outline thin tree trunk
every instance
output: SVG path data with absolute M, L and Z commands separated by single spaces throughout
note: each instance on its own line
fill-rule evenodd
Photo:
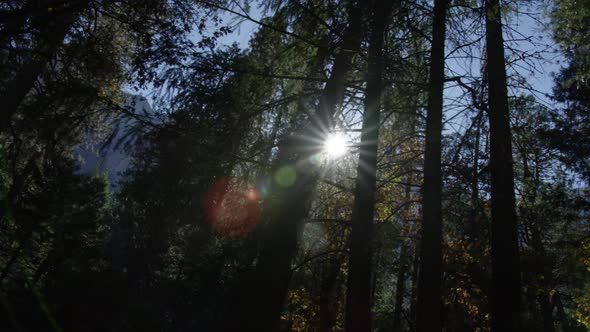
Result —
M 542 293 L 538 296 L 538 300 L 540 304 L 541 309 L 541 313 L 543 321 L 543 332 L 556 332 L 553 316 L 553 306 L 550 302 L 550 297 L 549 293 L 546 289 L 542 289 Z
M 319 332 L 328 332 L 332 331 L 336 319 L 337 313 L 335 304 L 337 295 L 337 289 L 338 277 L 342 258 L 333 254 L 331 258 L 328 262 L 322 275 L 319 314 Z
M 552 264 L 546 254 L 542 239 L 540 230 L 537 224 L 538 218 L 542 218 L 533 211 L 529 214 L 531 218 L 530 223 L 531 240 L 535 255 L 535 282 L 533 286 L 540 309 L 544 332 L 555 332 L 555 326 L 553 316 L 553 305 L 550 300 L 550 290 L 553 278 L 552 271 Z M 528 162 L 528 157 L 524 147 L 522 152 L 524 173 L 524 198 L 530 208 L 533 208 L 536 200 L 538 187 L 538 179 L 537 181 L 538 172 L 535 172 L 535 178 L 533 178 L 533 174 L 530 170 Z
M 480 111 L 476 119 L 476 128 L 474 148 L 474 153 L 473 157 L 474 159 L 472 172 L 471 195 L 470 228 L 469 226 L 471 240 L 473 249 L 472 254 L 480 256 L 481 242 L 481 228 L 479 224 L 478 212 L 479 210 L 479 169 L 480 147 L 481 127 L 483 111 Z
M 486 0 L 486 30 L 487 72 L 489 83 L 490 150 L 492 221 L 491 230 L 492 260 L 491 311 L 491 322 L 493 331 L 516 331 L 520 329 L 521 290 L 520 269 L 516 215 L 515 210 L 514 182 L 511 140 L 505 64 L 500 5 L 498 0 Z
M 423 200 L 423 219 L 420 258 L 420 270 L 418 284 L 418 296 L 416 325 L 419 332 L 432 332 L 441 331 L 442 325 L 441 283 L 442 277 L 442 221 L 441 202 L 442 184 L 441 161 L 442 116 L 444 80 L 444 53 L 446 29 L 446 20 L 447 0 L 435 0 L 433 24 L 433 33 L 427 118 L 424 169 Z
M 419 274 L 419 264 L 420 266 L 419 257 L 419 248 L 421 247 L 419 241 L 416 241 L 414 247 L 414 252 L 412 266 L 411 284 L 411 288 L 408 324 L 409 324 L 410 328 L 409 330 L 414 331 L 416 330 L 416 323 L 417 301 L 418 280 Z
M 402 331 L 402 324 L 403 302 L 406 291 L 406 274 L 408 266 L 408 245 L 403 239 L 400 247 L 400 251 L 398 267 L 398 273 L 396 282 L 395 299 L 393 316 L 392 321 L 392 328 L 394 332 L 398 332 Z M 411 200 L 411 189 L 412 175 L 407 175 L 407 183 L 405 187 L 405 201 L 408 202 Z M 404 215 L 404 222 L 409 223 L 411 212 L 410 206 L 405 208 Z M 407 236 L 406 231 L 402 232 L 402 236 Z M 412 131 L 414 131 L 415 125 L 412 126 Z M 402 229 L 406 229 L 404 226 Z
M 6 84 L 6 88 L 0 95 L 0 105 L 2 105 L 2 114 L 0 114 L 0 132 L 4 131 L 9 127 L 11 119 L 47 65 L 47 64 L 62 44 L 70 28 L 80 12 L 87 5 L 88 1 L 82 1 L 82 4 L 76 2 L 65 6 L 61 6 L 53 0 L 45 0 L 45 7 L 41 6 L 40 12 L 45 13 L 37 18 L 37 23 L 40 27 L 39 37 L 37 41 L 36 49 L 27 61 L 20 66 L 15 75 L 14 79 Z M 46 8 L 53 8 L 50 10 Z
M 407 250 L 407 245 L 404 243 L 402 243 L 400 253 L 397 279 L 396 283 L 395 300 L 393 316 L 393 321 L 392 326 L 394 332 L 398 332 L 402 331 L 402 321 L 403 301 L 405 292 L 406 276 L 406 270 L 407 266 L 406 262 Z
M 354 201 L 352 217 L 351 240 L 346 309 L 346 331 L 371 331 L 371 280 L 372 260 L 371 243 L 375 201 L 379 118 L 382 88 L 383 47 L 386 22 L 393 7 L 394 0 L 375 1 L 372 25 L 372 30 L 369 47 L 368 79 L 366 91 L 357 175 L 354 193 Z
M 310 196 L 316 184 L 317 175 L 308 171 L 305 167 L 309 168 L 308 157 L 318 150 L 319 146 L 310 146 L 309 141 L 317 141 L 331 129 L 333 116 L 343 97 L 345 86 L 345 78 L 350 68 L 352 59 L 359 47 L 362 37 L 361 24 L 365 5 L 363 1 L 355 2 L 350 11 L 350 24 L 345 33 L 341 47 L 334 61 L 331 74 L 324 88 L 317 111 L 298 135 L 293 135 L 280 147 L 276 171 L 286 173 L 293 178 L 293 183 L 282 185 L 273 182 L 270 198 L 266 200 L 263 216 L 268 222 L 263 231 L 261 249 L 255 270 L 243 283 L 242 297 L 244 305 L 235 305 L 227 317 L 225 331 L 276 331 L 286 295 L 291 274 L 291 261 L 296 251 L 302 220 L 307 214 Z
M 480 157 L 481 133 L 481 129 L 484 110 L 481 109 L 475 120 L 476 122 L 474 149 L 474 159 L 472 172 L 471 193 L 471 203 L 470 218 L 467 233 L 469 236 L 470 245 L 469 254 L 473 257 L 473 261 L 467 267 L 474 285 L 482 291 L 485 299 L 489 298 L 489 289 L 490 279 L 485 267 L 482 263 L 482 258 L 484 257 L 483 248 L 483 241 L 484 237 L 482 223 L 485 219 L 480 213 L 479 180 L 479 166 L 478 162 Z M 485 306 L 483 309 L 488 310 L 487 301 L 481 303 Z

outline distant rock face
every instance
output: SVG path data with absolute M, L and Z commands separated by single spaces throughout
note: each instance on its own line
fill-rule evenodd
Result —
M 95 132 L 90 132 L 86 134 L 85 142 L 78 147 L 79 173 L 90 175 L 101 175 L 106 173 L 110 186 L 111 191 L 118 191 L 121 178 L 130 165 L 136 138 L 132 131 L 138 126 L 138 121 L 129 116 L 114 116 L 112 117 L 106 117 L 104 121 L 104 127 Z M 135 114 L 142 116 L 154 114 L 153 111 L 147 100 L 141 96 L 129 96 L 124 106 Z

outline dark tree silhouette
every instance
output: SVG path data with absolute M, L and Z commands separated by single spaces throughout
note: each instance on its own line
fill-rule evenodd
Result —
M 491 226 L 492 264 L 491 299 L 492 327 L 493 331 L 520 330 L 520 309 L 521 298 L 520 269 L 516 214 L 515 206 L 513 164 L 506 76 L 506 68 L 504 54 L 504 43 L 502 33 L 501 10 L 499 0 L 488 0 L 486 4 L 486 31 L 487 73 L 489 89 L 490 154 L 492 217 Z
M 442 175 L 441 171 L 443 100 L 444 78 L 444 60 L 447 2 L 446 0 L 437 0 L 435 2 L 432 32 L 432 46 L 428 98 L 425 151 L 424 155 L 423 214 L 418 291 L 417 318 L 416 317 L 417 331 L 440 331 L 442 327 L 442 300 L 441 296 L 442 264 Z
M 398 0 L 376 1 L 373 9 L 371 25 L 371 34 L 369 44 L 367 86 L 364 104 L 364 108 L 357 174 L 354 192 L 354 203 L 352 215 L 351 242 L 348 281 L 348 293 L 346 313 L 346 331 L 369 331 L 371 327 L 371 274 L 372 264 L 371 243 L 375 204 L 377 174 L 377 153 L 380 123 L 380 116 L 382 85 L 384 33 L 392 10 Z

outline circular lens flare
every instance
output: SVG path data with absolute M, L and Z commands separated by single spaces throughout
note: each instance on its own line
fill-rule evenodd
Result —
M 249 187 L 245 181 L 236 177 L 224 177 L 213 184 L 209 191 L 206 204 L 207 212 L 207 221 L 219 232 L 225 235 L 234 236 L 243 236 L 249 233 L 257 224 L 260 218 L 262 208 L 260 200 L 260 194 L 255 188 Z
M 346 138 L 344 134 L 339 132 L 331 133 L 326 137 L 324 144 L 323 150 L 329 157 L 334 158 L 340 157 L 347 153 L 348 150 Z

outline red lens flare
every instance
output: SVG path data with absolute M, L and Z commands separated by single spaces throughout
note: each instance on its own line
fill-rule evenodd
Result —
M 243 180 L 237 177 L 224 177 L 213 184 L 207 196 L 207 220 L 216 231 L 228 236 L 242 236 L 248 234 L 256 226 L 260 219 L 261 209 L 260 195 L 256 189 L 251 187 Z

